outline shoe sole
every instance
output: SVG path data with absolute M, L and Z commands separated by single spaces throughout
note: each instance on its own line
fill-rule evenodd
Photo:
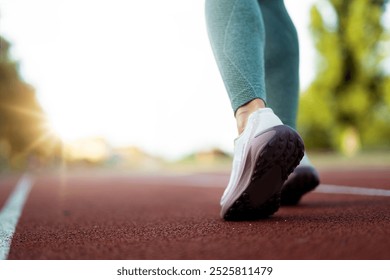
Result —
M 318 173 L 313 167 L 309 166 L 298 166 L 283 185 L 281 195 L 281 205 L 297 205 L 301 199 L 303 195 L 313 190 L 318 186 L 320 182 Z
M 233 200 L 228 208 L 224 207 L 221 211 L 221 216 L 226 220 L 252 220 L 266 218 L 275 213 L 280 207 L 282 185 L 289 175 L 299 163 L 303 156 L 304 152 L 304 146 L 301 138 L 296 131 L 285 125 L 281 125 L 272 128 L 256 136 L 253 140 L 244 165 L 244 171 L 238 183 L 238 188 L 242 189 L 241 193 L 237 194 L 238 198 Z

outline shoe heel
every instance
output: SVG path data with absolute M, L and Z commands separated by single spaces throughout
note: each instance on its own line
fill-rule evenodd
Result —
M 251 144 L 251 150 L 246 160 L 245 169 L 250 171 L 243 176 L 242 182 L 248 182 L 242 194 L 238 198 L 227 210 L 223 217 L 226 220 L 251 220 L 269 217 L 279 209 L 281 198 L 281 189 L 284 182 L 299 163 L 303 156 L 304 152 L 304 145 L 302 140 L 296 131 L 285 125 L 281 125 L 272 128 L 259 135 L 256 136 Z M 264 146 L 264 142 L 266 137 L 270 137 Z

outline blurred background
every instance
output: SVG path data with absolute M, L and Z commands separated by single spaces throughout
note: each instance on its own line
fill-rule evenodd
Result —
M 15 170 L 56 170 L 60 168 L 80 168 L 89 167 L 124 170 L 159 170 L 167 167 L 196 166 L 229 168 L 236 131 L 234 117 L 208 42 L 204 16 L 204 1 L 195 0 L 137 1 L 113 0 L 34 0 L 0 0 L 0 173 Z M 384 0 L 308 0 L 304 1 L 284 0 L 297 29 L 300 41 L 300 61 L 301 93 L 298 127 L 315 164 L 336 163 L 390 164 L 390 17 L 389 4 Z

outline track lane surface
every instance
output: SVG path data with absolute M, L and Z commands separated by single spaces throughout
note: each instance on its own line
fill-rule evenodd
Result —
M 179 176 L 143 176 L 93 175 L 60 177 L 46 176 L 36 177 L 34 185 L 26 204 L 15 233 L 8 258 L 13 259 L 284 259 L 390 259 L 390 197 L 313 193 L 305 196 L 298 207 L 283 207 L 271 218 L 259 221 L 235 222 L 224 222 L 219 217 L 219 200 L 228 179 L 228 174 L 209 174 L 205 173 Z M 336 172 L 329 170 L 321 172 L 322 183 L 390 189 L 390 175 L 387 169 L 379 170 L 353 170 Z
M 4 175 L 0 176 L 0 209 L 2 209 L 8 198 L 12 192 L 18 181 L 19 177 L 20 176 L 14 175 Z

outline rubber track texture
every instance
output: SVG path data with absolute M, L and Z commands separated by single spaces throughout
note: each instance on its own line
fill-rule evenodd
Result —
M 249 184 L 238 198 L 226 212 L 223 217 L 226 220 L 230 220 L 234 221 L 241 220 L 253 220 L 266 218 L 272 215 L 279 209 L 281 202 L 281 191 L 283 184 L 299 163 L 304 154 L 304 145 L 302 140 L 296 131 L 285 125 L 282 125 L 272 128 L 274 134 L 263 148 L 255 153 L 255 165 L 249 151 L 246 161 L 244 169 L 249 168 L 251 171 Z M 268 189 L 267 197 L 263 198 L 265 189 Z M 256 136 L 254 140 L 255 142 L 257 137 L 261 137 L 262 134 Z

